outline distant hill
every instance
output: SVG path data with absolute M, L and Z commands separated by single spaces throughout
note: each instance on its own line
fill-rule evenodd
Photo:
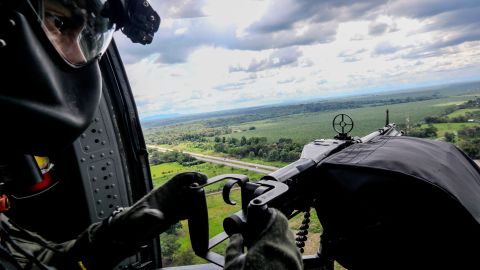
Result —
M 349 109 L 370 106 L 378 106 L 434 99 L 442 98 L 454 95 L 474 93 L 479 91 L 480 87 L 480 81 L 461 83 L 392 91 L 377 93 L 364 94 L 356 96 L 326 99 L 320 99 L 316 101 L 304 102 L 298 102 L 290 104 L 283 104 L 264 106 L 250 107 L 246 108 L 220 111 L 190 115 L 158 118 L 151 117 L 142 121 L 143 128 L 152 128 L 177 124 L 200 121 L 205 125 L 211 127 L 230 125 L 295 114 L 325 111 L 343 109 Z

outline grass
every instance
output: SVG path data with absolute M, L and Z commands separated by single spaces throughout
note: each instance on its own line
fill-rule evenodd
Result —
M 450 118 L 456 117 L 465 116 L 466 112 L 467 113 L 477 112 L 480 111 L 480 109 L 475 109 L 471 108 L 469 109 L 463 109 L 457 110 L 447 115 Z
M 435 104 L 432 106 L 439 107 L 446 107 L 459 105 L 463 103 L 463 101 L 450 101 L 452 102 L 448 102 Z M 469 97 L 471 96 L 464 95 L 461 97 Z
M 240 205 L 231 206 L 224 203 L 223 200 L 222 195 L 218 193 L 213 194 L 206 195 L 207 201 L 208 210 L 209 230 L 209 238 L 211 238 L 222 232 L 223 232 L 223 220 L 231 214 L 239 210 L 240 210 Z M 179 253 L 191 252 L 192 250 L 189 234 L 188 221 L 182 221 L 182 228 L 179 233 L 179 240 L 180 246 Z M 228 243 L 228 239 L 214 248 L 213 251 L 223 255 L 225 250 Z M 240 201 L 240 192 L 234 190 L 231 194 L 232 200 Z M 193 264 L 207 263 L 207 261 L 197 256 L 193 260 Z
M 240 169 L 236 169 L 222 165 L 217 164 L 205 163 L 189 167 L 183 166 L 177 162 L 173 163 L 166 163 L 158 165 L 150 166 L 151 173 L 153 181 L 154 187 L 160 186 L 170 179 L 175 175 L 182 172 L 193 171 L 204 173 L 209 178 L 219 175 L 224 174 L 243 174 L 248 176 L 251 181 L 257 180 L 261 178 L 264 174 L 257 173 L 246 170 Z M 224 182 L 220 182 L 209 186 L 206 189 L 207 191 L 220 190 L 225 183 Z

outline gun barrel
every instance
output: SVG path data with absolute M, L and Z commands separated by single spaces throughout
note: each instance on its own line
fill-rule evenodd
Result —
M 363 143 L 367 142 L 380 135 L 395 136 L 401 136 L 402 134 L 402 132 L 397 130 L 395 124 L 389 124 L 384 127 L 383 128 L 369 134 L 359 139 L 358 142 Z
M 360 138 L 359 141 L 360 143 L 364 143 L 369 141 L 378 136 L 382 134 L 382 131 L 380 130 L 378 131 L 376 131 L 369 134 L 365 136 Z

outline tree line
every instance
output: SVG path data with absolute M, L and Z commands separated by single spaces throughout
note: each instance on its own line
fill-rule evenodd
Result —
M 185 166 L 191 166 L 203 163 L 203 161 L 198 160 L 193 157 L 190 155 L 182 152 L 176 151 L 170 151 L 162 152 L 157 150 L 153 148 L 149 148 L 148 151 L 149 155 L 149 159 L 150 165 L 160 165 L 158 164 L 177 162 L 182 165 Z
M 224 153 L 237 158 L 248 158 L 265 160 L 270 161 L 292 162 L 298 159 L 303 148 L 303 145 L 293 142 L 293 140 L 288 138 L 280 138 L 277 142 L 269 143 L 266 137 L 251 137 L 247 139 L 244 135 L 240 139 L 234 138 L 228 138 L 224 137 L 220 138 L 218 136 L 214 138 L 214 151 L 221 153 Z

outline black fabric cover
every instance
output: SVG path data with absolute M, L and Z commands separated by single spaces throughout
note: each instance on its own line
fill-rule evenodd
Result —
M 331 257 L 349 269 L 438 269 L 466 267 L 473 269 L 480 269 L 480 224 L 480 170 L 474 162 L 452 144 L 419 138 L 382 136 L 367 143 L 353 145 L 326 159 L 318 168 L 316 209 L 324 230 L 322 237 L 322 255 Z

